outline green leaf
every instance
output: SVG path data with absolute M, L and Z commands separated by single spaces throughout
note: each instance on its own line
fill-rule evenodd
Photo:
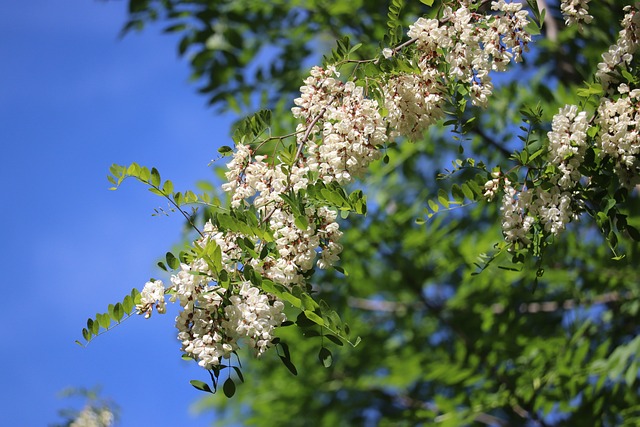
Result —
M 105 329 L 105 330 L 109 328 L 111 321 L 111 320 L 108 314 L 97 314 L 96 317 L 101 328 Z
M 349 276 L 348 272 L 346 270 L 339 266 L 333 266 L 334 269 L 339 272 L 345 276 Z
M 638 229 L 632 226 L 627 224 L 625 228 L 625 229 L 631 238 L 635 241 L 640 241 L 640 231 L 638 231 Z
M 587 84 L 587 87 L 581 88 L 576 91 L 576 94 L 581 97 L 587 98 L 593 95 L 598 96 L 602 95 L 603 93 L 603 89 L 601 84 L 599 83 L 595 83 L 593 84 Z
M 165 194 L 169 195 L 173 193 L 173 188 L 174 190 L 173 183 L 169 180 L 167 180 L 163 185 L 162 190 Z
M 325 323 L 323 319 L 314 312 L 310 310 L 304 310 L 304 313 L 307 318 L 313 322 L 323 327 Z
M 233 151 L 233 149 L 231 147 L 227 146 L 220 146 L 217 151 L 222 155 L 225 156 L 232 153 Z
M 312 310 L 312 311 L 320 307 L 318 303 L 310 296 L 306 293 L 301 294 L 302 307 L 303 306 L 305 310 Z
M 126 295 L 122 303 L 123 308 L 125 312 L 128 316 L 132 312 L 134 306 L 132 297 L 130 295 Z
M 130 297 L 131 295 L 134 304 L 139 304 L 140 302 L 140 292 L 135 288 L 134 287 L 130 293 Z
M 99 324 L 92 319 L 91 318 L 87 320 L 87 330 L 93 335 L 97 335 L 97 334 L 99 330 Z
M 286 292 L 282 292 L 279 296 L 284 300 L 288 302 L 293 306 L 297 308 L 301 308 L 302 306 L 301 300 L 293 295 L 285 291 Z
M 529 33 L 530 35 L 535 36 L 533 35 L 538 35 L 541 33 L 540 28 L 535 22 L 529 22 L 525 27 L 525 31 Z M 423 1 L 425 0 L 420 0 Z
M 223 391 L 226 397 L 229 398 L 233 397 L 236 391 L 236 387 L 234 382 L 230 377 L 224 382 L 223 387 Z
M 335 344 L 339 346 L 343 346 L 343 342 L 337 336 L 330 334 L 326 334 L 328 335 L 324 335 L 324 336 Z
M 630 365 L 625 374 L 625 382 L 626 382 L 628 386 L 633 386 L 633 385 L 637 378 L 638 374 L 638 368 L 639 368 L 637 360 L 633 360 L 633 361 Z
M 298 327 L 303 328 L 315 327 L 317 324 L 309 319 L 306 315 L 305 312 L 300 312 L 297 317 L 296 319 L 296 323 Z
M 302 231 L 306 231 L 307 230 L 309 225 L 307 216 L 305 215 L 300 215 L 295 218 L 295 223 L 296 227 Z
M 295 376 L 297 376 L 297 370 L 295 366 L 291 361 L 290 359 L 280 355 L 279 357 L 283 363 L 291 373 Z
M 204 382 L 197 380 L 191 380 L 190 383 L 192 386 L 201 391 L 207 392 L 209 393 L 213 393 L 213 392 L 208 384 Z
M 450 207 L 449 206 L 449 200 L 447 192 L 443 189 L 440 189 L 438 192 L 438 200 L 441 205 L 446 208 Z
M 470 200 L 475 200 L 475 194 L 471 188 L 470 187 L 468 183 L 463 183 L 461 187 L 462 192 L 464 196 L 465 197 Z
M 180 266 L 180 262 L 171 252 L 167 252 L 166 255 L 166 262 L 169 267 L 173 270 L 177 270 Z
M 452 194 L 456 202 L 461 204 L 464 200 L 465 196 L 460 186 L 456 184 L 453 184 L 451 191 Z
M 151 177 L 150 182 L 153 186 L 158 187 L 160 187 L 161 179 L 160 175 L 157 169 L 156 168 L 152 168 L 151 173 Z
M 318 357 L 318 358 L 325 368 L 329 368 L 332 364 L 332 353 L 327 348 L 323 347 L 322 346 L 319 352 Z
M 115 304 L 113 313 L 114 313 L 115 318 L 118 323 L 121 321 L 124 316 L 124 311 L 123 307 L 121 303 L 116 303 L 118 304 Z

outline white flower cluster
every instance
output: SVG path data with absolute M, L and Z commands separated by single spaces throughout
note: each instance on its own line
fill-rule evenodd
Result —
M 247 338 L 250 346 L 255 350 L 257 355 L 262 355 L 270 345 L 274 337 L 273 330 L 285 321 L 286 317 L 283 312 L 284 304 L 274 296 L 264 293 L 246 281 L 232 282 L 228 289 L 217 284 L 217 277 L 203 258 L 196 258 L 190 265 L 182 264 L 179 272 L 171 278 L 175 293 L 173 298 L 179 300 L 182 310 L 176 318 L 176 326 L 179 332 L 177 337 L 182 343 L 182 350 L 188 355 L 198 361 L 199 365 L 206 369 L 219 365 L 222 359 L 229 358 L 232 352 L 239 348 L 239 340 Z M 209 225 L 204 238 L 200 240 L 199 245 L 206 245 L 208 239 L 215 240 L 218 231 Z M 232 265 L 229 259 L 227 265 Z
M 523 50 L 527 50 L 532 37 L 524 29 L 529 22 L 527 10 L 522 10 L 521 2 L 492 1 L 492 10 L 501 13 L 494 15 L 483 15 L 472 12 L 464 3 L 456 10 L 446 7 L 441 20 L 420 18 L 410 27 L 408 35 L 416 40 L 416 45 L 421 55 L 419 66 L 422 74 L 421 79 L 417 79 L 421 91 L 427 90 L 430 96 L 423 102 L 428 105 L 425 114 L 431 111 L 439 112 L 441 108 L 443 89 L 452 79 L 467 84 L 471 101 L 475 105 L 485 107 L 494 88 L 489 75 L 490 71 L 504 71 L 511 61 L 521 62 Z M 389 91 L 395 95 L 398 83 L 394 82 Z M 393 111 L 393 102 L 389 103 L 388 110 Z M 428 120 L 415 120 L 411 122 L 425 122 L 429 124 Z M 387 97 L 388 101 L 393 101 L 396 97 Z M 440 117 L 436 114 L 434 121 Z
M 294 101 L 296 105 L 292 110 L 293 116 L 303 121 L 298 127 L 298 144 L 303 144 L 306 150 L 305 165 L 311 172 L 318 172 L 324 182 L 348 183 L 365 172 L 369 164 L 380 157 L 379 148 L 387 142 L 386 126 L 380 114 L 377 101 L 364 97 L 364 88 L 351 81 L 344 83 L 338 80 L 339 74 L 332 66 L 325 70 L 315 66 L 301 88 L 301 97 Z M 318 143 L 314 137 L 321 129 L 322 141 Z
M 509 180 L 505 178 L 503 188 L 504 192 L 501 209 L 502 215 L 502 230 L 506 241 L 510 243 L 520 243 L 525 246 L 532 242 L 528 234 L 537 221 L 545 231 L 553 235 L 557 235 L 565 229 L 567 224 L 578 217 L 579 209 L 575 207 L 577 203 L 573 198 L 571 192 L 562 190 L 555 185 L 549 189 L 544 189 L 540 186 L 530 189 L 525 189 L 519 192 L 513 188 Z
M 299 228 L 292 214 L 283 209 L 276 209 L 269 219 L 269 224 L 274 233 L 277 252 L 277 256 L 268 255 L 263 262 L 254 265 L 254 268 L 264 276 L 278 283 L 286 285 L 301 284 L 304 279 L 304 273 L 312 269 L 319 251 L 320 257 L 317 261 L 318 268 L 326 268 L 334 264 L 338 260 L 338 256 L 342 251 L 342 247 L 338 242 L 342 234 L 336 221 L 337 213 L 325 207 L 307 207 L 305 213 L 310 225 L 304 230 Z
M 401 135 L 405 136 L 412 140 L 417 140 L 422 137 L 425 130 L 446 115 L 443 108 L 446 100 L 446 90 L 444 86 L 442 77 L 437 69 L 430 68 L 423 71 L 420 75 L 404 73 L 391 78 L 384 87 L 385 105 L 388 109 L 388 114 L 387 118 L 391 132 L 390 137 L 394 138 Z
M 296 210 L 285 198 L 296 194 L 317 182 L 345 184 L 362 175 L 372 161 L 380 157 L 380 148 L 386 144 L 390 137 L 403 136 L 414 138 L 421 136 L 425 129 L 444 116 L 444 104 L 449 96 L 447 86 L 455 81 L 467 83 L 471 101 L 477 105 L 484 105 L 493 88 L 489 76 L 491 70 L 503 71 L 511 60 L 518 62 L 531 37 L 523 28 L 528 24 L 528 14 L 519 3 L 509 3 L 502 0 L 491 3 L 494 14 L 484 15 L 472 13 L 465 2 L 457 10 L 447 7 L 440 20 L 420 18 L 409 30 L 408 35 L 414 39 L 419 55 L 417 65 L 420 72 L 395 74 L 381 86 L 387 112 L 384 118 L 377 101 L 366 97 L 364 88 L 351 81 L 343 82 L 335 67 L 313 67 L 300 90 L 301 94 L 291 112 L 300 122 L 296 130 L 296 159 L 285 167 L 278 158 L 271 159 L 253 152 L 251 147 L 239 143 L 226 175 L 228 180 L 223 189 L 231 193 L 233 209 L 253 204 L 259 214 L 261 222 L 267 222 L 277 248 L 261 259 L 237 260 L 251 266 L 263 276 L 286 286 L 303 283 L 304 275 L 316 265 L 321 268 L 329 267 L 338 260 L 342 247 L 338 242 L 342 234 L 337 224 L 335 211 L 304 200 Z M 390 58 L 395 51 L 387 49 L 383 54 Z M 228 245 L 233 246 L 234 239 L 226 239 Z
M 238 143 L 226 173 L 227 182 L 221 188 L 230 194 L 232 212 L 255 215 L 255 224 L 225 230 L 223 221 L 205 224 L 201 239 L 195 241 L 191 259 L 171 279 L 171 290 L 165 290 L 161 281 L 147 283 L 142 291 L 138 312 L 149 318 L 155 306 L 159 313 L 165 312 L 164 293 L 172 293 L 172 301 L 179 301 L 181 309 L 176 322 L 183 351 L 210 370 L 238 349 L 239 340 L 245 339 L 259 356 L 271 346 L 274 329 L 286 320 L 281 301 L 247 281 L 244 273 L 249 267 L 262 277 L 290 289 L 295 285 L 304 284 L 310 270 L 333 266 L 343 249 L 339 242 L 342 235 L 337 222 L 337 210 L 307 197 L 307 190 L 347 184 L 364 173 L 372 161 L 381 157 L 380 148 L 397 136 L 416 138 L 422 135 L 425 129 L 443 117 L 445 104 L 451 96 L 451 85 L 461 83 L 467 87 L 473 105 L 485 105 L 493 89 L 489 75 L 490 71 L 503 71 L 510 61 L 519 61 L 531 38 L 524 28 L 528 23 L 528 16 L 519 2 L 492 1 L 492 14 L 484 15 L 471 12 L 468 3 L 462 2 L 457 11 L 447 7 L 441 19 L 420 19 L 408 30 L 417 48 L 416 73 L 396 74 L 378 83 L 385 106 L 366 96 L 366 88 L 349 79 L 342 81 L 335 67 L 313 67 L 291 112 L 298 121 L 295 145 L 290 147 L 288 155 L 266 156 L 250 145 Z M 246 229 L 266 228 L 270 238 L 260 238 Z M 385 49 L 383 55 L 389 58 L 397 53 L 394 49 Z
M 229 298 L 230 304 L 225 307 L 224 312 L 226 319 L 222 324 L 229 336 L 235 341 L 247 337 L 251 347 L 255 349 L 258 356 L 262 355 L 269 347 L 273 338 L 273 330 L 285 321 L 286 317 L 283 313 L 284 305 L 281 301 L 270 298 L 248 282 L 242 282 L 238 295 L 233 295 Z
M 495 197 L 500 188 L 500 171 L 494 171 L 491 175 L 491 179 L 485 183 L 484 188 L 483 195 L 488 201 L 492 201 Z
M 602 156 L 610 156 L 614 161 L 616 170 L 622 184 L 631 187 L 640 183 L 640 163 L 638 159 L 640 152 L 640 89 L 629 90 L 627 84 L 623 84 L 618 87 L 621 96 L 615 101 L 605 97 L 600 102 L 596 124 L 600 125 L 599 144 Z
M 137 306 L 138 313 L 150 317 L 154 304 L 160 314 L 165 312 L 165 293 L 171 293 L 171 302 L 178 301 L 181 307 L 179 314 L 176 318 L 178 337 L 182 344 L 181 350 L 196 361 L 206 370 L 217 366 L 239 348 L 239 340 L 246 339 L 258 356 L 263 354 L 271 344 L 274 329 L 285 321 L 286 317 L 283 312 L 284 304 L 274 296 L 263 292 L 246 280 L 240 279 L 240 267 L 239 263 L 242 259 L 242 250 L 236 241 L 245 237 L 236 232 L 221 232 L 210 222 L 206 222 L 202 237 L 193 244 L 198 249 L 189 264 L 181 264 L 178 272 L 171 277 L 172 286 L 166 290 L 161 280 L 147 282 L 140 295 L 140 302 Z M 207 248 L 219 251 L 221 270 L 215 271 Z M 224 287 L 218 284 L 223 269 L 225 276 L 235 278 Z
M 502 230 L 506 241 L 510 243 L 516 243 L 520 242 L 525 245 L 529 245 L 530 241 L 527 235 L 531 227 L 535 223 L 535 218 L 528 213 L 528 207 L 530 206 L 531 194 L 528 190 L 518 193 L 512 186 L 508 179 L 504 177 L 504 193 L 502 201 L 501 210 L 503 219 L 502 222 Z
M 614 92 L 615 88 L 612 85 L 617 79 L 614 74 L 615 69 L 621 65 L 629 65 L 633 58 L 633 54 L 636 52 L 640 38 L 639 26 L 640 22 L 640 16 L 635 9 L 630 6 L 626 6 L 623 10 L 627 13 L 622 22 L 622 29 L 619 33 L 617 43 L 611 46 L 606 53 L 602 53 L 603 62 L 598 64 L 598 70 L 595 75 L 601 82 L 606 92 Z
M 166 305 L 164 296 L 165 292 L 165 288 L 162 281 L 156 280 L 158 281 L 150 281 L 146 283 L 141 293 L 140 303 L 136 305 L 138 315 L 139 314 L 144 314 L 145 318 L 149 318 L 152 313 L 154 305 L 158 313 L 163 314 L 166 312 Z
M 222 185 L 222 189 L 232 193 L 232 207 L 237 208 L 241 205 L 241 201 L 254 195 L 256 191 L 256 183 L 251 181 L 257 177 L 254 173 L 248 175 L 249 182 L 247 182 L 246 170 L 252 162 L 252 153 L 250 147 L 246 145 L 239 144 L 233 154 L 233 158 L 228 164 L 228 171 L 226 174 L 227 182 Z
M 582 208 L 582 203 L 577 194 L 575 188 L 582 176 L 578 169 L 582 164 L 587 146 L 587 131 L 590 123 L 586 113 L 578 110 L 578 106 L 566 105 L 552 119 L 552 129 L 547 135 L 549 140 L 548 162 L 556 167 L 557 172 L 546 177 L 547 184 L 534 187 L 533 189 L 526 188 L 519 192 L 513 188 L 509 180 L 504 178 L 503 189 L 504 193 L 501 210 L 503 216 L 502 227 L 506 242 L 528 245 L 531 241 L 528 234 L 537 221 L 545 232 L 556 235 L 564 230 L 569 222 L 577 218 Z M 491 201 L 500 187 L 500 174 L 494 171 L 491 179 L 484 186 L 484 196 Z
M 587 146 L 587 132 L 589 125 L 589 120 L 585 111 L 578 112 L 578 107 L 574 105 L 568 105 L 560 109 L 559 113 L 554 116 L 552 122 L 552 130 L 547 134 L 549 142 L 548 152 L 548 159 L 550 163 L 556 166 L 559 172 L 557 176 L 552 177 L 551 183 L 558 186 L 563 190 L 572 189 L 581 178 L 582 174 L 578 170 L 584 160 L 584 156 Z
M 103 408 L 96 408 L 90 405 L 86 405 L 80 412 L 74 420 L 69 425 L 69 427 L 111 427 L 114 423 L 114 416 L 110 409 L 105 407 Z
M 567 224 L 573 220 L 578 218 L 580 210 L 574 206 L 578 203 L 574 201 L 571 193 L 567 191 L 563 191 L 558 187 L 555 186 L 548 190 L 543 190 L 542 187 L 536 187 L 535 196 L 530 212 L 537 217 L 543 226 L 544 230 L 556 236 L 565 229 Z
M 593 20 L 593 16 L 590 15 L 588 9 L 588 4 L 590 0 L 562 0 L 560 7 L 563 16 L 565 20 L 565 24 L 569 26 L 575 24 L 580 25 L 584 23 L 588 24 Z

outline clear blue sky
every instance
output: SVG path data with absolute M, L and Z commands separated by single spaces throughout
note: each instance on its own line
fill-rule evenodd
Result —
M 207 164 L 216 154 L 217 146 L 231 144 L 228 134 L 230 119 L 215 116 L 188 81 L 188 64 L 176 57 L 176 39 L 161 34 L 157 27 L 118 40 L 118 32 L 125 19 L 126 1 L 64 0 L 1 1 L 0 7 L 0 142 L 2 149 L 0 224 L 2 228 L 3 306 L 0 312 L 1 350 L 0 426 L 45 426 L 60 420 L 56 412 L 70 403 L 56 397 L 59 391 L 70 386 L 82 387 L 103 386 L 103 396 L 112 398 L 122 407 L 122 426 L 203 426 L 211 423 L 214 414 L 195 417 L 189 407 L 203 395 L 188 384 L 190 379 L 206 379 L 206 372 L 181 360 L 172 314 L 147 320 L 136 316 L 84 348 L 74 344 L 87 318 L 118 301 L 134 287 L 141 288 L 150 277 L 160 277 L 154 262 L 180 237 L 181 218 L 152 217 L 153 208 L 166 205 L 133 180 L 116 192 L 108 191 L 107 172 L 111 163 L 138 163 L 159 168 L 164 178 L 172 178 L 177 190 L 191 188 L 197 180 L 213 177 Z

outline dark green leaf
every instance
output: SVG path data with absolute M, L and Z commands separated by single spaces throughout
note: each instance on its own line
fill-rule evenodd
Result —
M 322 346 L 319 352 L 318 357 L 320 361 L 325 368 L 329 368 L 332 364 L 333 359 L 332 358 L 332 354 L 327 348 L 323 347 Z
M 208 384 L 204 382 L 197 380 L 191 380 L 190 383 L 192 386 L 201 391 L 207 392 L 209 393 L 213 393 L 213 392 Z
M 234 381 L 230 378 L 227 378 L 223 385 L 223 391 L 224 393 L 227 398 L 231 398 L 235 394 L 236 388 Z

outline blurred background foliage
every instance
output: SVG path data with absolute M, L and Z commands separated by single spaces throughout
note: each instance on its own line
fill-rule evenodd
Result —
M 427 200 L 436 198 L 439 190 L 473 177 L 464 171 L 444 180 L 436 178 L 456 158 L 472 157 L 491 165 L 513 166 L 509 156 L 517 148 L 523 108 L 539 106 L 542 110 L 541 134 L 549 130 L 552 116 L 565 104 L 578 102 L 576 91 L 591 81 L 601 54 L 615 41 L 625 1 L 604 0 L 589 3 L 594 20 L 582 30 L 565 27 L 555 0 L 537 2 L 548 10 L 542 34 L 537 37 L 526 62 L 495 78 L 496 90 L 488 109 L 467 108 L 464 115 L 477 118 L 467 134 L 457 136 L 445 129 L 435 129 L 416 143 L 400 143 L 387 151 L 389 163 L 376 162 L 362 186 L 370 198 L 367 217 L 350 217 L 343 223 L 345 249 L 340 264 L 348 274 L 318 271 L 313 282 L 319 296 L 337 310 L 363 340 L 357 348 L 348 348 L 302 336 L 296 328 L 281 328 L 281 338 L 289 343 L 299 376 L 293 377 L 273 353 L 258 361 L 243 357 L 246 382 L 232 400 L 218 394 L 201 400 L 201 411 L 215 410 L 219 425 L 348 426 L 482 425 L 501 426 L 640 426 L 640 400 L 638 393 L 639 247 L 630 239 L 621 238 L 622 260 L 615 261 L 591 217 L 573 224 L 547 248 L 544 258 L 514 265 L 506 254 L 498 257 L 479 275 L 479 268 L 502 239 L 497 204 L 474 204 L 426 218 Z M 141 30 L 154 21 L 179 37 L 178 52 L 190 61 L 193 80 L 214 108 L 245 114 L 266 106 L 274 110 L 273 134 L 288 132 L 294 126 L 288 111 L 308 70 L 345 34 L 363 47 L 356 54 L 365 59 L 376 55 L 387 30 L 388 3 L 373 1 L 310 0 L 257 2 L 248 0 L 129 0 L 130 18 L 122 32 Z M 405 1 L 399 18 L 405 27 L 421 15 L 434 12 L 420 1 Z M 626 205 L 629 224 L 640 227 L 638 191 L 631 192 Z M 333 353 L 333 366 L 324 369 L 317 358 L 322 344 Z

